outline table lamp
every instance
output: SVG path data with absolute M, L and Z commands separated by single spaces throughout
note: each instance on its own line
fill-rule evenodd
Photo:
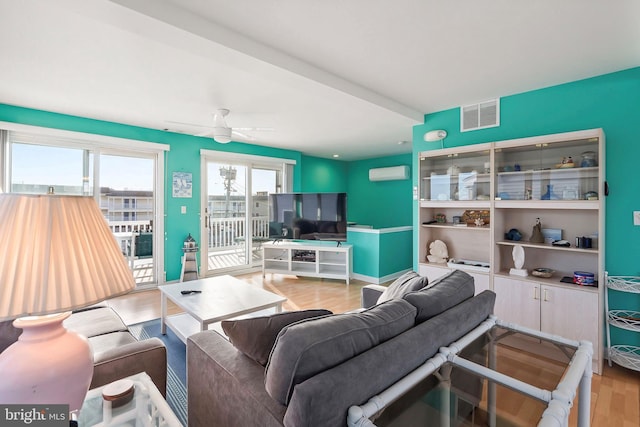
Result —
M 0 320 L 15 319 L 13 325 L 24 330 L 18 340 L 0 354 L 0 371 L 3 377 L 0 383 L 0 404 L 68 404 L 71 412 L 81 408 L 93 374 L 93 359 L 88 340 L 64 328 L 63 321 L 75 310 L 128 292 L 136 286 L 133 276 L 95 200 L 89 196 L 0 194 Z

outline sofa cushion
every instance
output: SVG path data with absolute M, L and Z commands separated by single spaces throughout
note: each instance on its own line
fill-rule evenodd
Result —
M 17 328 L 13 326 L 13 320 L 8 320 L 0 322 L 0 353 L 17 341 L 19 337 L 22 333 L 22 329 Z
M 378 304 L 394 298 L 400 298 L 407 293 L 422 289 L 428 285 L 428 278 L 421 276 L 414 271 L 410 271 L 403 274 L 387 287 L 377 300 Z
M 491 291 L 485 291 L 475 297 L 467 300 L 431 319 L 335 367 L 320 373 L 296 386 L 285 415 L 284 426 L 344 426 L 349 406 L 363 404 L 422 365 L 437 352 L 440 347 L 447 346 L 472 330 L 492 313 L 495 301 L 495 294 Z M 423 389 L 419 395 L 425 394 Z
M 114 348 L 122 347 L 124 345 L 138 341 L 128 332 L 115 332 L 107 334 L 95 336 L 88 339 L 91 345 L 92 351 L 94 355 L 94 359 L 98 355 Z
M 73 331 L 88 338 L 114 332 L 127 332 L 128 330 L 121 318 L 117 315 L 115 311 L 108 307 L 98 308 L 76 312 L 64 321 L 64 326 L 68 329 Z
M 417 310 L 416 323 L 421 323 L 474 296 L 475 291 L 474 278 L 462 270 L 453 270 L 452 272 L 436 280 L 427 288 L 405 294 L 402 298 L 415 306 Z
M 340 314 L 302 321 L 284 328 L 277 337 L 266 368 L 265 387 L 270 396 L 282 404 L 287 404 L 295 385 L 325 370 L 333 367 L 405 331 L 414 325 L 416 310 L 412 305 L 401 299 L 394 299 L 378 305 L 359 313 Z
M 305 319 L 334 314 L 331 311 L 322 309 L 308 310 L 277 313 L 273 315 L 235 320 L 222 321 L 221 325 L 230 342 L 240 351 L 263 366 L 266 366 L 271 351 L 273 347 L 279 332 L 286 326 Z

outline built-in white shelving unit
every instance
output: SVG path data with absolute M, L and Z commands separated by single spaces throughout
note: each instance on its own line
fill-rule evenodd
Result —
M 594 371 L 600 374 L 602 366 L 604 313 L 604 197 L 607 190 L 605 182 L 605 138 L 601 129 L 595 129 L 419 152 L 419 237 L 418 264 L 420 274 L 433 279 L 454 268 L 466 269 L 476 279 L 476 292 L 489 288 L 497 293 L 495 312 L 500 318 L 546 332 L 578 340 L 590 340 L 594 346 Z M 546 231 L 560 233 L 570 246 L 551 245 L 551 237 L 543 243 L 530 241 L 533 227 L 538 218 Z M 439 239 L 446 244 L 449 258 L 463 262 L 459 264 L 431 262 L 428 258 L 430 243 Z M 530 273 L 526 276 L 513 275 L 515 246 L 521 246 L 525 255 L 523 269 Z M 593 286 L 579 286 L 571 282 L 576 271 L 592 272 L 597 283 Z M 545 268 L 553 271 L 552 277 L 544 278 L 530 275 L 535 268 Z M 509 240 L 507 233 L 513 229 L 519 230 L 521 240 Z M 575 245 L 580 236 L 591 244 Z

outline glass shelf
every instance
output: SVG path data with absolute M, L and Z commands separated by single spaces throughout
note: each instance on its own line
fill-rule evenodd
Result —
M 597 154 L 586 160 L 581 160 L 581 153 L 598 153 L 598 138 L 588 138 L 572 141 L 566 141 L 534 144 L 525 146 L 519 145 L 496 148 L 494 163 L 496 172 L 495 187 L 495 200 L 596 200 L 600 197 L 598 193 L 599 179 L 599 171 Z
M 443 150 L 435 154 L 428 152 L 420 154 L 420 199 L 434 201 L 464 201 L 489 200 L 491 186 L 490 153 L 489 145 L 482 144 L 477 146 Z

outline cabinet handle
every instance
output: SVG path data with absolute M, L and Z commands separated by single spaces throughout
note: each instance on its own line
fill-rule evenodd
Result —
M 549 301 L 548 296 L 548 291 L 546 288 L 544 291 L 544 301 Z
M 534 300 L 539 300 L 540 298 L 539 299 L 539 295 L 538 293 L 539 289 L 536 285 L 536 287 L 534 287 Z

